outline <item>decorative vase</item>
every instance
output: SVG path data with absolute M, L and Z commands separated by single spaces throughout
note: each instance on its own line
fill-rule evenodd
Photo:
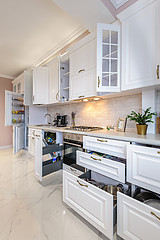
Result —
M 138 135 L 146 135 L 148 125 L 138 125 L 137 123 L 136 127 L 137 125 L 137 131 Z

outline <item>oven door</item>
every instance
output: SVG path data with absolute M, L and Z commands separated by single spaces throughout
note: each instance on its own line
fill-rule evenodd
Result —
M 76 152 L 79 151 L 83 151 L 83 144 L 84 143 L 70 140 L 69 141 L 65 139 L 64 140 L 64 150 L 63 163 L 71 167 L 79 170 L 84 172 L 85 170 L 86 169 L 76 164 Z

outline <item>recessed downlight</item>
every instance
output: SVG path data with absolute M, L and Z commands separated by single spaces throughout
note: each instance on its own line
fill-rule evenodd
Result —
M 88 102 L 88 99 L 83 99 L 84 102 Z

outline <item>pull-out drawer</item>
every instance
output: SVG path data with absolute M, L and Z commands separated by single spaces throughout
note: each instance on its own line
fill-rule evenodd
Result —
M 98 138 L 94 137 L 84 136 L 83 139 L 83 148 L 86 149 L 102 153 L 109 154 L 119 157 L 126 158 L 126 146 L 130 144 L 129 142 L 125 142 L 121 141 L 108 139 L 102 138 Z
M 147 189 L 160 194 L 160 149 L 156 148 L 146 147 L 134 145 L 131 145 L 126 148 L 128 148 L 127 163 L 127 181 L 131 183 Z
M 63 163 L 63 170 L 64 170 L 77 176 L 79 176 L 83 174 L 83 171 L 76 169 L 73 165 L 71 166 L 68 165 Z
M 118 193 L 117 208 L 117 234 L 125 240 L 156 240 L 160 239 L 160 211 L 134 199 L 121 193 Z
M 93 154 L 86 153 L 79 151 L 77 151 L 77 156 L 76 158 L 77 164 L 84 167 L 97 172 L 101 174 L 114 179 L 123 183 L 125 183 L 125 164 L 123 163 L 118 162 L 105 158 L 93 155 Z
M 117 205 L 113 206 L 113 195 L 112 195 L 97 187 L 66 171 L 63 171 L 63 201 L 78 213 L 89 222 L 110 239 L 113 239 L 113 228 L 116 223 L 116 206 Z

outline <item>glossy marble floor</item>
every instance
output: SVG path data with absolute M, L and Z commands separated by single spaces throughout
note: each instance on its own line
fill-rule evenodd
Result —
M 42 185 L 35 180 L 34 173 L 34 161 L 24 150 L 15 157 L 12 154 L 12 149 L 8 149 L 6 150 L 0 150 L 0 240 L 102 240 L 106 240 L 108 239 L 68 207 L 62 201 L 62 172 L 60 171 L 51 175 L 46 177 Z

